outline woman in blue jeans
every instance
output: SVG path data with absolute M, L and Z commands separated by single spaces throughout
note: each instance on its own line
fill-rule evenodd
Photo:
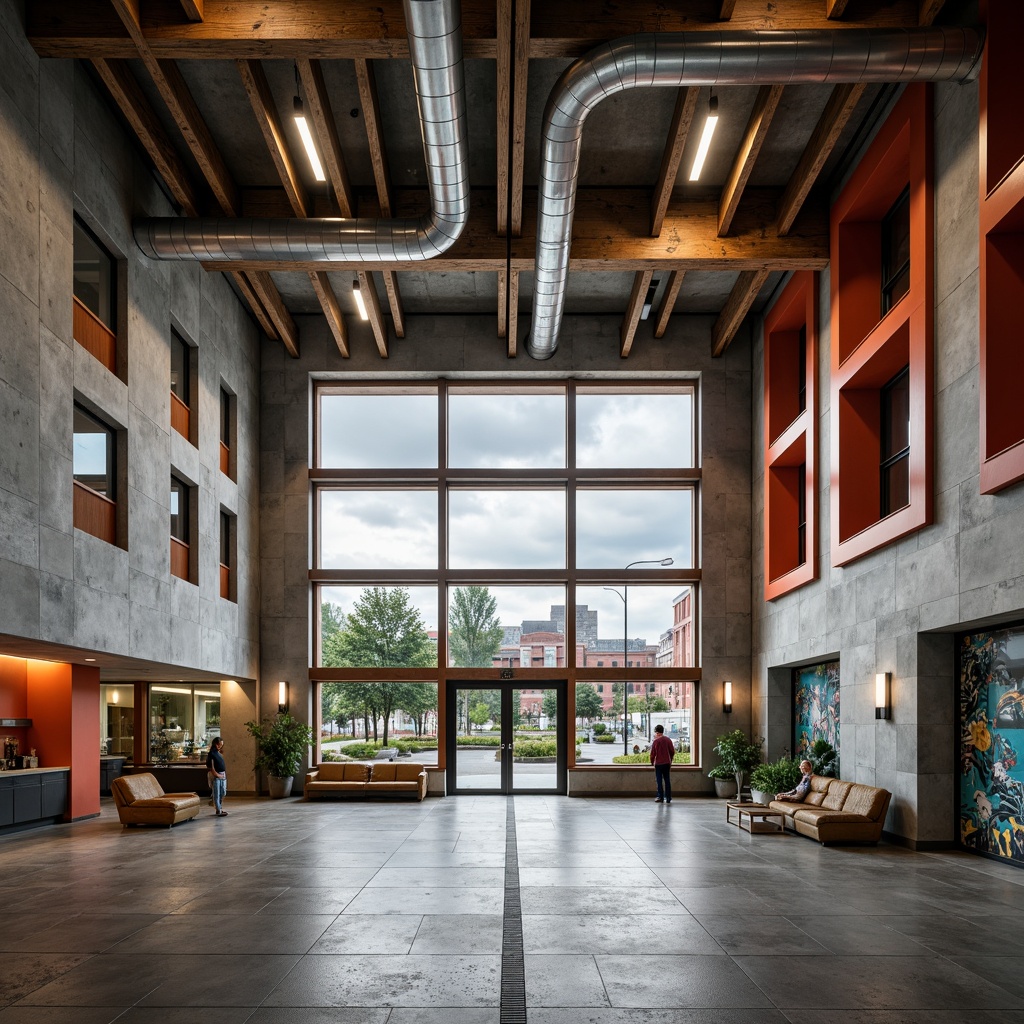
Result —
M 223 740 L 219 735 L 213 741 L 207 757 L 206 764 L 210 781 L 215 809 L 215 816 L 227 816 L 228 812 L 222 810 L 222 801 L 226 793 L 226 763 L 222 754 Z

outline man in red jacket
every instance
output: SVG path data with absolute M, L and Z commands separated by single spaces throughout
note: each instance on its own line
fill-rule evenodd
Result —
M 659 724 L 654 729 L 656 735 L 649 752 L 650 762 L 654 766 L 657 785 L 657 797 L 655 802 L 671 803 L 672 796 L 671 792 L 670 771 L 675 753 L 675 747 L 671 740 L 664 735 L 664 727 Z

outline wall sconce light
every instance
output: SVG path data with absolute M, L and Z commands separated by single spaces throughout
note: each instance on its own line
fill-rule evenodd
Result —
M 353 283 L 353 294 L 361 320 L 368 321 L 368 314 L 364 298 L 363 298 L 359 281 L 358 280 Z
M 730 715 L 733 709 L 732 704 L 732 681 L 724 681 L 723 686 L 723 712 Z
M 116 689 L 112 691 L 111 698 L 111 702 L 115 705 L 117 705 L 119 701 L 119 694 Z
M 278 706 L 278 713 L 286 713 L 288 710 L 288 683 L 285 681 L 279 681 Z
M 875 719 L 889 719 L 891 715 L 891 672 L 876 673 L 875 682 Z

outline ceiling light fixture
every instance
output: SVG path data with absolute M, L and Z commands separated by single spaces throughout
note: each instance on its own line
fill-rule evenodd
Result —
M 718 100 L 712 92 L 709 102 L 708 112 L 696 155 L 688 178 L 692 182 L 699 179 L 718 121 Z
M 299 81 L 297 67 L 295 68 L 296 84 L 296 92 L 293 105 L 293 115 L 315 178 L 319 182 L 326 182 L 326 177 L 318 155 L 304 110 L 303 104 L 299 94 Z
M 364 321 L 369 320 L 367 309 L 362 295 L 359 281 L 358 280 L 353 283 L 353 293 L 360 317 Z

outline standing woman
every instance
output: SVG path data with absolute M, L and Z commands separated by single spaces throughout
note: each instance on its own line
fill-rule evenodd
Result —
M 222 810 L 222 801 L 226 793 L 226 764 L 222 753 L 223 739 L 219 736 L 213 740 L 206 762 L 211 785 L 215 810 L 215 816 L 227 816 L 228 812 Z

